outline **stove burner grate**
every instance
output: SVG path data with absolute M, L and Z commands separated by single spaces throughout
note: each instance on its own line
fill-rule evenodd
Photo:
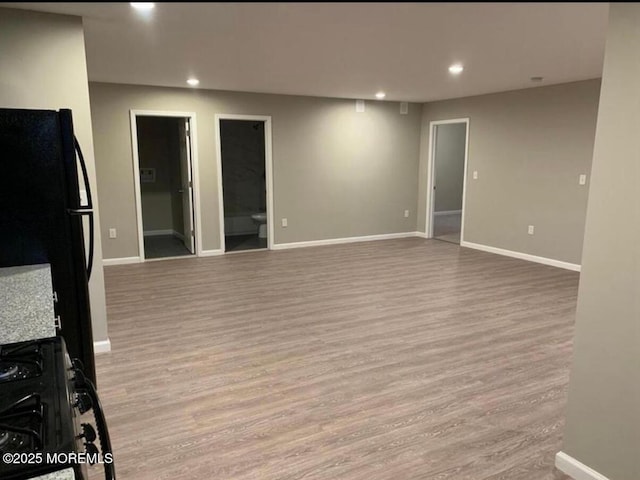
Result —
M 14 364 L 0 364 L 0 381 L 4 379 L 15 375 L 18 371 L 18 365 Z
M 9 432 L 5 431 L 1 431 L 0 434 L 0 451 L 4 449 L 2 448 L 8 443 L 10 439 L 10 435 Z
M 38 342 L 23 342 L 17 344 L 0 347 L 0 382 L 5 382 L 35 377 L 42 374 L 42 356 Z
M 11 449 L 12 452 L 17 452 L 25 449 L 29 451 L 39 450 L 43 449 L 44 418 L 44 407 L 38 394 L 32 393 L 15 402 L 0 412 L 0 450 L 7 450 Z

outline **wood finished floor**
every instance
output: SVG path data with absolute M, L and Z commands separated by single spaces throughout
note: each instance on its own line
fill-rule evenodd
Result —
M 356 244 L 164 261 L 105 268 L 112 353 L 98 356 L 98 385 L 110 427 L 119 480 L 208 479 L 481 480 L 555 480 L 568 478 L 553 470 L 554 455 L 561 447 L 578 278 L 576 273 L 424 239 L 400 239 Z

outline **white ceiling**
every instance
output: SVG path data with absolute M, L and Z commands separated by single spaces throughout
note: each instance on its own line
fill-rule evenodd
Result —
M 5 6 L 84 16 L 89 78 L 93 81 L 184 87 L 186 79 L 193 75 L 200 79 L 200 88 L 351 98 L 372 98 L 377 91 L 385 90 L 388 100 L 427 101 L 595 78 L 601 76 L 607 20 L 608 3 L 429 3 L 158 3 L 149 18 L 145 18 L 125 3 L 4 3 Z M 448 66 L 455 62 L 464 63 L 465 71 L 457 78 L 449 74 Z M 544 82 L 535 84 L 530 81 L 531 76 L 544 76 Z

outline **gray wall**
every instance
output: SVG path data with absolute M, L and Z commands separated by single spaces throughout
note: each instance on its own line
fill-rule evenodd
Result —
M 82 22 L 80 18 L 0 8 L 0 89 L 0 106 L 7 108 L 22 108 L 51 109 L 70 108 L 73 112 L 75 132 L 86 159 L 91 189 L 94 193 L 94 203 L 97 229 L 100 221 L 99 198 L 97 191 L 90 107 Z M 107 330 L 101 240 L 100 235 L 96 234 L 94 267 L 90 285 L 90 293 L 94 341 L 107 340 Z
M 640 476 L 640 193 L 638 186 L 640 179 L 640 63 L 637 56 L 640 49 L 640 6 L 636 4 L 611 4 L 601 96 L 594 150 L 592 179 L 587 215 L 578 302 L 573 361 L 563 451 L 612 480 L 638 480 Z
M 415 231 L 420 131 L 421 105 L 410 104 L 409 115 L 399 115 L 399 103 L 367 101 L 365 113 L 356 113 L 353 100 L 271 95 L 170 88 L 90 83 L 98 176 L 102 198 L 102 231 L 106 258 L 138 256 L 129 117 L 129 109 L 192 111 L 197 114 L 197 127 L 203 243 L 204 250 L 219 249 L 219 230 L 215 132 L 215 113 L 272 115 L 274 180 L 275 243 L 283 243 L 355 236 Z M 107 230 L 112 227 L 118 228 L 118 239 L 108 239 Z M 288 218 L 288 228 L 280 227 L 282 217 Z M 402 216 L 405 209 L 411 210 L 409 218 Z
M 418 231 L 425 231 L 427 164 L 429 121 L 469 117 L 469 150 L 464 235 L 466 241 L 573 263 L 580 263 L 588 187 L 578 185 L 579 174 L 590 174 L 600 80 L 587 81 L 430 103 L 424 105 L 418 203 Z M 527 225 L 535 225 L 535 236 L 527 235 Z M 478 180 L 471 179 L 473 170 L 478 170 Z
M 183 229 L 182 196 L 178 191 L 181 187 L 181 179 L 178 122 L 184 122 L 184 119 L 140 116 L 137 120 L 138 148 L 140 168 L 155 168 L 156 174 L 156 182 L 140 182 L 144 232 L 163 230 L 172 230 L 182 234 Z
M 434 212 L 462 210 L 466 130 L 466 125 L 462 123 L 437 125 L 436 130 L 436 136 L 434 160 L 435 164 L 435 191 Z

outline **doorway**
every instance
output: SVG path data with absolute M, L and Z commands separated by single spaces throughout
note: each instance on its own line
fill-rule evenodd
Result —
M 468 143 L 468 135 L 469 119 L 457 119 L 430 122 L 430 152 L 429 163 L 430 169 L 428 192 L 427 219 L 428 237 L 456 244 L 460 244 L 463 238 L 464 222 L 464 202 L 466 182 L 466 170 Z
M 271 133 L 270 116 L 218 115 L 216 119 L 218 143 L 220 208 L 221 245 L 224 253 L 263 250 L 271 247 L 273 237 L 271 184 Z
M 194 118 L 189 114 L 131 111 L 132 132 L 136 181 L 139 245 L 141 260 L 150 260 L 196 256 L 197 250 L 195 212 L 194 163 L 192 134 Z

